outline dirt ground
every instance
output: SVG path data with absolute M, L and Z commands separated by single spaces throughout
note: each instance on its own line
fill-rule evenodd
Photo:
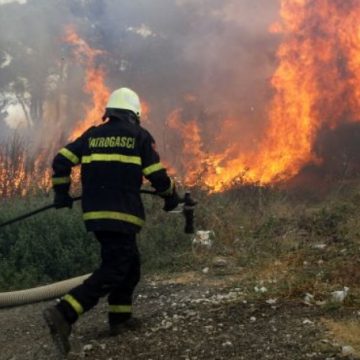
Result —
M 201 276 L 195 277 L 179 277 L 168 280 L 160 279 L 145 279 L 138 288 L 135 303 L 135 315 L 142 320 L 142 328 L 136 331 L 128 331 L 117 337 L 108 337 L 106 301 L 102 301 L 96 308 L 83 316 L 73 329 L 72 342 L 73 350 L 68 359 L 118 360 L 135 359 L 155 360 L 160 359 L 199 359 L 282 359 L 286 360 L 307 359 L 354 359 L 353 355 L 346 356 L 342 351 L 342 344 L 336 344 L 324 327 L 322 319 L 328 316 L 326 309 L 306 306 L 299 301 L 284 301 L 264 298 L 255 300 L 246 295 L 240 285 L 226 279 L 211 279 Z M 50 302 L 0 310 L 1 329 L 0 342 L 0 360 L 57 359 L 53 346 L 42 318 L 41 312 Z M 350 317 L 354 314 L 350 310 L 341 310 L 337 316 Z

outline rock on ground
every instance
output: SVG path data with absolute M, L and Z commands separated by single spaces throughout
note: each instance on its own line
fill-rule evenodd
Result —
M 341 350 L 332 347 L 317 346 L 324 336 L 320 321 L 323 310 L 315 307 L 308 307 L 296 302 L 279 301 L 270 304 L 263 300 L 252 301 L 246 298 L 240 287 L 228 288 L 201 281 L 182 284 L 167 282 L 144 281 L 139 287 L 135 303 L 136 314 L 142 321 L 142 328 L 136 332 L 128 331 L 117 337 L 108 337 L 106 301 L 102 301 L 95 309 L 87 313 L 78 322 L 72 335 L 73 353 L 67 358 L 72 359 L 112 360 L 143 359 L 151 360 L 166 359 L 210 360 L 215 359 L 272 359 L 276 360 L 319 359 L 341 359 Z M 0 360 L 44 360 L 54 359 L 53 347 L 40 312 L 50 303 L 41 303 L 22 307 L 0 310 L 1 325 L 0 346 Z

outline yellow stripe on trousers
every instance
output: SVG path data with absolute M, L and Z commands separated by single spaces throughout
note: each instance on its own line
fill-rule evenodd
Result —
M 120 212 L 106 211 L 95 211 L 93 212 L 87 212 L 83 214 L 83 218 L 85 221 L 92 220 L 115 220 L 122 221 L 134 224 L 139 226 L 143 226 L 144 222 L 144 220 L 136 216 L 129 214 Z

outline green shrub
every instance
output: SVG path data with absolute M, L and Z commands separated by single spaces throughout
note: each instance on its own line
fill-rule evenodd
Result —
M 360 244 L 360 197 L 347 189 L 345 193 L 332 194 L 321 200 L 300 199 L 285 190 L 244 186 L 219 194 L 209 194 L 196 188 L 192 194 L 199 202 L 195 214 L 196 229 L 215 231 L 215 243 L 211 251 L 204 256 L 198 257 L 192 253 L 191 244 L 192 237 L 183 233 L 184 220 L 181 214 L 167 214 L 162 209 L 162 199 L 143 195 L 148 221 L 138 237 L 144 272 L 170 272 L 188 270 L 199 270 L 210 265 L 214 255 L 230 256 L 234 265 L 243 267 L 244 281 L 259 281 L 265 278 L 277 278 L 276 293 L 299 297 L 303 292 L 349 285 L 360 288 L 359 277 L 357 272 Z M 71 277 L 89 272 L 95 269 L 99 261 L 99 247 L 92 235 L 85 232 L 80 209 L 78 204 L 74 209 L 51 210 L 0 230 L 0 291 L 17 288 L 24 288 Z M 0 209 L 0 222 L 51 202 L 50 198 L 43 195 L 38 197 L 14 199 L 2 202 Z M 313 246 L 320 243 L 327 246 L 322 250 Z

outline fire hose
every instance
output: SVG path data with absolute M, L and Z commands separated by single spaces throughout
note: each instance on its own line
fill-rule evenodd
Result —
M 0 308 L 10 307 L 30 304 L 60 297 L 65 294 L 74 287 L 78 286 L 87 278 L 92 274 L 87 274 L 82 276 L 77 277 L 51 284 L 30 289 L 15 291 L 0 293 Z M 194 233 L 194 211 L 196 203 L 191 197 L 190 193 L 186 191 L 184 198 L 179 202 L 184 205 L 182 212 L 185 218 L 185 227 L 184 229 L 185 233 L 190 234 Z M 25 219 L 55 207 L 55 205 L 51 204 L 38 209 L 29 213 L 20 216 L 16 218 L 0 224 L 0 228 Z M 149 190 L 141 190 L 141 194 L 147 194 L 157 196 L 159 195 L 157 193 Z M 81 200 L 81 197 L 77 197 L 72 200 L 76 201 Z

